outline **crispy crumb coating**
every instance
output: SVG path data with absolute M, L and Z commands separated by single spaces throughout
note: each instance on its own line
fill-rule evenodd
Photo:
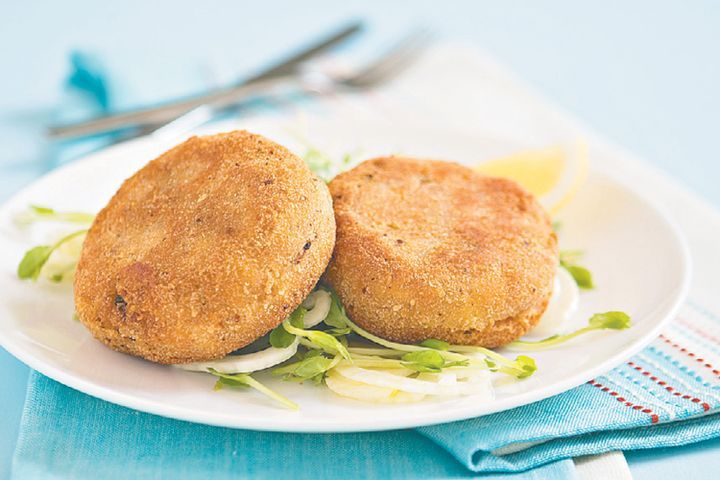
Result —
M 517 339 L 538 322 L 550 298 L 558 258 L 557 241 L 549 216 L 532 196 L 510 180 L 483 176 L 459 164 L 397 157 L 370 159 L 330 182 L 337 227 L 337 241 L 326 279 L 340 296 L 351 319 L 378 336 L 400 342 L 414 343 L 433 337 L 457 344 L 498 347 Z
M 218 135 L 191 138 L 152 161 L 123 183 L 117 193 L 97 216 L 85 240 L 75 279 L 75 304 L 78 317 L 97 339 L 114 349 L 160 363 L 181 363 L 219 358 L 254 341 L 279 324 L 306 297 L 321 276 L 331 256 L 336 234 L 331 199 L 326 184 L 314 175 L 300 158 L 268 139 L 242 130 Z

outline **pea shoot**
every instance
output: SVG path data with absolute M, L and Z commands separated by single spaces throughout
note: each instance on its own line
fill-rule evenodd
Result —
M 87 229 L 83 229 L 72 233 L 60 239 L 52 245 L 43 245 L 34 247 L 26 252 L 18 266 L 17 270 L 17 274 L 20 279 L 29 279 L 34 281 L 38 278 L 43 267 L 49 259 L 52 253 L 65 243 L 75 238 L 87 233 Z M 62 277 L 56 280 L 62 280 Z
M 574 279 L 579 288 L 587 290 L 594 288 L 592 273 L 586 268 L 577 264 L 577 262 L 582 258 L 583 252 L 576 250 L 560 251 L 560 266 L 566 269 Z
M 250 387 L 271 398 L 277 401 L 286 407 L 293 410 L 299 410 L 299 405 L 280 394 L 267 387 L 247 373 L 226 374 L 218 372 L 212 369 L 208 369 L 209 373 L 219 378 L 218 379 L 213 390 L 220 390 L 223 386 L 240 387 Z
M 528 341 L 518 340 L 508 345 L 508 348 L 527 351 L 544 349 L 550 347 L 566 342 L 574 338 L 589 332 L 601 330 L 624 330 L 631 327 L 631 318 L 625 312 L 617 311 L 609 311 L 611 312 L 598 313 L 591 316 L 587 326 L 570 333 L 561 335 L 559 334 L 537 341 Z

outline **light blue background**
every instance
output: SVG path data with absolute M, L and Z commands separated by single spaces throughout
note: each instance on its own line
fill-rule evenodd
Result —
M 574 1 L 495 1 L 459 2 L 399 1 L 323 1 L 283 2 L 266 0 L 262 2 L 152 2 L 130 1 L 112 6 L 99 2 L 0 2 L 0 200 L 6 197 L 53 164 L 53 149 L 38 140 L 43 122 L 59 116 L 58 107 L 64 99 L 62 84 L 68 72 L 68 51 L 78 48 L 97 55 L 114 80 L 111 87 L 124 106 L 155 101 L 219 85 L 250 72 L 313 36 L 352 18 L 365 18 L 370 28 L 356 51 L 367 52 L 413 26 L 428 26 L 440 36 L 467 41 L 491 53 L 552 100 L 576 114 L 612 140 L 631 149 L 669 173 L 714 204 L 720 207 L 720 161 L 717 144 L 720 138 L 720 3 L 709 0 L 691 2 L 633 1 L 578 2 Z M 635 478 L 709 478 L 720 469 L 720 439 L 695 446 L 627 454 Z M 27 372 L 24 366 L 0 351 L 0 478 L 5 477 L 15 440 Z

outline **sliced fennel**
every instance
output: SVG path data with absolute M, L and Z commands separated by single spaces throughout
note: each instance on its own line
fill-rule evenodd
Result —
M 336 394 L 344 397 L 368 402 L 387 403 L 397 403 L 416 402 L 424 399 L 426 395 L 404 392 L 394 388 L 381 387 L 349 379 L 341 374 L 336 370 L 332 370 L 325 379 L 326 386 Z
M 300 340 L 296 337 L 294 341 L 287 347 L 281 348 L 270 347 L 260 351 L 248 354 L 230 355 L 218 360 L 185 364 L 176 364 L 178 368 L 189 371 L 206 372 L 211 369 L 223 374 L 244 373 L 249 373 L 267 369 L 277 365 L 290 359 L 296 354 Z
M 437 381 L 425 380 L 394 375 L 387 372 L 363 368 L 352 365 L 345 365 L 341 363 L 335 370 L 339 374 L 348 379 L 379 387 L 390 388 L 405 392 L 426 395 L 452 396 L 485 393 L 491 395 L 492 391 L 488 371 L 478 371 L 476 375 L 465 379 L 466 381 L 449 384 L 442 384 Z M 492 398 L 488 395 L 487 399 Z
M 314 327 L 323 322 L 326 318 L 331 309 L 332 299 L 330 293 L 321 289 L 311 292 L 301 306 L 307 310 L 303 318 L 303 324 L 306 329 Z

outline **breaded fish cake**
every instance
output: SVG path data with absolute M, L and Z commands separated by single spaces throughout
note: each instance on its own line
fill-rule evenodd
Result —
M 557 241 L 547 214 L 533 197 L 512 181 L 484 176 L 458 164 L 398 157 L 370 159 L 330 182 L 337 227 L 336 247 L 326 277 L 343 302 L 351 319 L 372 333 L 394 341 L 416 343 L 432 337 L 456 344 L 497 347 L 515 340 L 536 324 L 546 307 L 552 292 L 553 280 L 558 260 Z
M 334 247 L 335 229 L 331 199 L 326 184 L 314 175 L 300 158 L 268 139 L 243 131 L 193 138 L 156 158 L 126 181 L 96 218 L 85 239 L 75 278 L 75 304 L 78 317 L 93 335 L 111 348 L 160 363 L 181 363 L 219 358 L 258 339 L 285 319 L 311 291 L 326 267 Z

